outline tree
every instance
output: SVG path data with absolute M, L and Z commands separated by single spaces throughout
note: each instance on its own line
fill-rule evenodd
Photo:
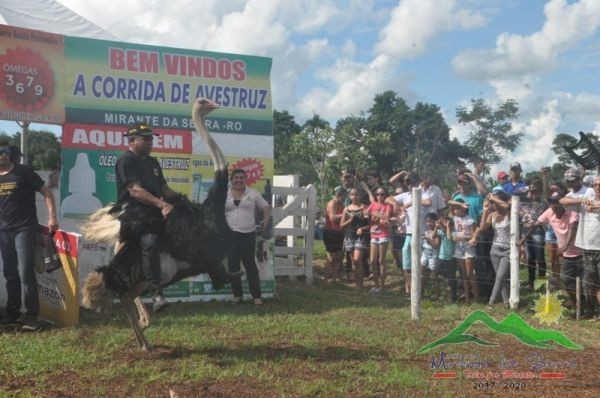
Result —
M 293 174 L 298 172 L 297 169 L 298 166 L 290 154 L 290 148 L 292 137 L 301 131 L 301 127 L 295 122 L 294 118 L 295 117 L 285 110 L 281 112 L 274 110 L 273 115 L 274 158 L 274 168 L 276 174 Z
M 571 167 L 575 165 L 574 159 L 565 151 L 564 147 L 566 146 L 571 147 L 578 143 L 579 139 L 569 134 L 560 133 L 553 139 L 552 146 L 552 151 L 557 155 L 559 162 L 560 162 Z M 600 149 L 600 137 L 599 137 L 592 133 L 586 133 L 586 134 L 594 144 L 598 148 Z
M 399 170 L 413 170 L 420 172 L 426 169 L 437 171 L 445 171 L 456 166 L 461 163 L 459 157 L 468 157 L 470 152 L 455 139 L 449 140 L 449 128 L 442 114 L 440 109 L 437 105 L 420 102 L 416 104 L 414 109 L 410 108 L 404 99 L 398 98 L 395 92 L 387 91 L 376 96 L 374 100 L 374 105 L 370 107 L 367 128 L 371 134 L 387 133 L 390 141 L 374 152 L 375 161 L 382 174 L 390 174 Z
M 36 170 L 60 170 L 61 146 L 60 142 L 58 139 L 52 132 L 46 131 L 29 130 L 28 135 L 28 164 Z M 13 137 L 16 146 L 20 146 L 21 133 L 16 133 Z
M 407 147 L 407 143 L 410 139 L 413 122 L 411 110 L 404 99 L 398 98 L 396 93 L 392 91 L 386 91 L 375 96 L 373 106 L 368 110 L 367 126 L 367 130 L 373 133 L 387 133 L 389 137 L 389 142 L 380 153 L 375 154 L 375 159 L 379 169 L 384 173 L 390 173 L 403 167 L 403 161 L 409 156 L 409 151 Z
M 472 154 L 482 159 L 488 164 L 494 164 L 502 160 L 501 154 L 503 150 L 514 151 L 519 145 L 523 133 L 519 132 L 513 133 L 511 120 L 517 119 L 518 113 L 518 105 L 516 101 L 509 99 L 502 103 L 498 104 L 495 109 L 486 104 L 483 99 L 472 99 L 470 109 L 463 107 L 458 107 L 456 113 L 459 123 L 471 126 L 472 130 L 469 134 L 465 144 Z
M 28 135 L 28 165 L 32 166 L 35 170 L 58 170 L 60 167 L 61 145 L 57 137 L 52 133 L 47 131 L 29 130 Z M 21 133 L 18 132 L 11 136 L 0 132 L 0 138 L 8 140 L 10 144 L 20 148 L 21 137 Z
M 291 142 L 290 151 L 292 156 L 302 160 L 310 167 L 305 174 L 301 174 L 301 184 L 303 185 L 308 182 L 317 182 L 317 188 L 322 199 L 328 196 L 323 194 L 327 191 L 328 185 L 326 182 L 328 178 L 333 172 L 331 165 L 330 154 L 332 150 L 334 139 L 334 131 L 329 127 L 329 123 L 315 114 L 312 119 L 310 119 L 303 125 L 300 133 L 293 135 Z
M 463 157 L 468 155 L 469 151 L 456 140 L 450 140 L 449 135 L 450 130 L 442 114 L 440 109 L 437 105 L 419 102 L 412 111 L 412 116 L 413 126 L 410 139 L 406 142 L 408 155 L 404 161 L 405 169 L 410 169 L 420 172 L 427 169 L 435 169 L 446 170 L 448 165 L 456 165 L 460 162 L 458 157 Z
M 363 117 L 349 117 L 338 120 L 335 129 L 335 140 L 333 144 L 334 152 L 334 166 L 336 173 L 336 181 L 342 170 L 354 170 L 357 172 L 363 172 L 372 169 L 378 169 L 377 159 L 377 155 L 386 151 L 389 146 L 390 138 L 389 133 L 373 131 L 368 130 L 368 123 Z

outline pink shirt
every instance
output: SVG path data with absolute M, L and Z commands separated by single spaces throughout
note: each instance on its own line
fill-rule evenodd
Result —
M 561 218 L 558 218 L 553 212 L 552 208 L 549 208 L 542 213 L 538 219 L 538 223 L 550 224 L 557 237 L 558 243 L 562 247 L 566 241 L 567 241 L 570 229 L 573 223 L 578 222 L 580 216 L 575 212 L 565 208 L 565 212 Z M 573 243 L 563 252 L 563 257 L 577 257 L 582 255 L 581 249 L 577 248 Z
M 379 203 L 375 202 L 370 204 L 367 210 L 369 214 L 371 222 L 371 226 L 370 230 L 371 234 L 371 238 L 383 238 L 390 237 L 389 219 L 391 216 L 392 210 L 392 206 L 386 203 Z M 381 218 L 383 217 L 387 218 L 387 222 L 384 222 Z

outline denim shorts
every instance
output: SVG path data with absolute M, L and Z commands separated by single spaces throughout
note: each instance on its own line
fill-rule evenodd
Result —
M 557 238 L 551 226 L 548 226 L 548 227 L 545 233 L 545 241 L 546 243 L 555 244 L 557 243 Z
M 403 270 L 407 271 L 411 269 L 411 247 L 412 235 L 408 234 L 410 235 L 406 235 L 404 244 L 402 250 L 402 254 L 403 262 L 402 264 Z
M 369 237 L 368 233 L 363 235 L 347 235 L 344 239 L 344 245 L 345 251 L 350 252 L 354 250 L 365 250 L 365 251 L 369 249 Z
M 381 237 L 377 238 L 371 238 L 370 243 L 376 245 L 387 243 L 388 243 L 390 238 L 388 237 Z
M 438 254 L 436 251 L 429 249 L 423 249 L 422 253 L 421 254 L 421 266 L 426 267 L 430 270 L 432 271 L 436 271 L 437 269 L 437 265 L 438 261 L 437 260 Z
M 476 257 L 476 248 L 469 245 L 467 241 L 458 241 L 460 242 L 456 242 L 454 256 L 454 258 L 461 259 L 472 258 Z

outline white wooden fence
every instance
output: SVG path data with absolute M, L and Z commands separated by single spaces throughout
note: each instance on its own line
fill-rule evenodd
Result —
M 276 246 L 274 252 L 274 276 L 288 276 L 291 280 L 299 276 L 304 276 L 307 283 L 311 283 L 313 278 L 313 251 L 316 205 L 316 188 L 312 185 L 305 187 L 289 187 L 273 186 L 273 194 L 275 198 L 286 196 L 288 201 L 283 205 L 278 207 L 276 199 L 273 208 L 273 221 Z M 276 243 L 283 241 L 277 237 L 287 237 L 285 246 L 280 246 Z

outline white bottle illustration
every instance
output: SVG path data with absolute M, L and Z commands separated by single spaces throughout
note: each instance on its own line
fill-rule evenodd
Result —
M 102 204 L 98 198 L 92 195 L 96 192 L 96 182 L 95 171 L 91 168 L 88 157 L 86 153 L 78 153 L 76 159 L 74 167 L 69 172 L 69 183 L 68 190 L 71 195 L 67 197 L 62 201 L 61 208 L 61 215 L 65 218 L 82 218 L 101 208 Z
M 197 203 L 203 203 L 206 199 L 210 190 L 214 183 L 214 179 L 212 178 L 204 178 L 201 183 L 200 186 L 201 188 L 199 198 L 199 202 Z

